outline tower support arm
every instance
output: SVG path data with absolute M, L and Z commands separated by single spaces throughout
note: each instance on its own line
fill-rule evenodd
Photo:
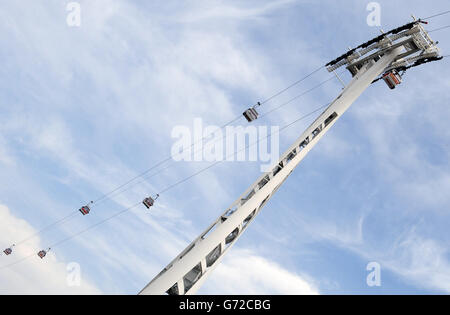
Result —
M 139 294 L 194 294 L 205 280 L 235 243 L 267 202 L 308 153 L 343 114 L 383 71 L 401 54 L 402 50 L 398 47 L 387 51 L 378 61 L 369 62 L 361 68 L 342 92 L 330 105 L 302 134 L 282 156 L 270 172 L 265 173 L 242 195 L 206 230 L 201 234 L 142 290 Z

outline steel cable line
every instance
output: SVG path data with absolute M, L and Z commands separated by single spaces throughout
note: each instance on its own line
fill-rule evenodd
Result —
M 131 210 L 141 204 L 141 202 L 139 202 L 122 210 L 84 229 L 49 246 L 49 250 L 58 246 L 72 239 L 109 221 Z M 250 144 L 248 144 L 243 148 L 227 156 L 227 158 L 251 147 L 268 138 L 275 134 L 279 134 L 284 130 L 302 120 L 305 119 L 330 105 L 330 103 L 327 103 L 300 117 L 288 124 L 284 126 L 277 131 L 273 133 L 268 134 L 266 137 L 260 138 L 256 141 Z M 214 163 L 200 170 L 177 182 L 168 186 L 160 191 L 160 193 L 166 192 L 204 172 L 219 164 L 225 162 L 222 160 Z M 36 254 L 30 254 L 10 264 L 5 265 L 0 267 L 0 270 L 6 269 L 18 264 L 35 255 Z
M 278 92 L 265 100 L 261 102 L 261 106 L 262 105 L 270 101 L 276 97 L 280 95 L 293 87 L 298 84 L 302 82 L 316 73 L 326 67 L 322 66 L 304 77 L 296 81 L 284 89 Z
M 91 201 L 87 204 L 93 205 L 99 203 L 104 200 L 108 198 L 113 194 L 116 196 L 114 193 L 127 186 L 138 179 L 143 177 L 153 170 L 173 159 L 172 155 L 157 163 L 148 169 L 132 178 L 123 184 L 104 194 L 98 198 L 93 201 Z M 60 219 L 42 228 L 30 236 L 13 244 L 12 246 L 17 246 L 48 230 L 64 222 L 77 214 L 79 210 L 74 210 L 67 215 Z M 302 82 L 316 73 L 325 67 L 323 65 L 315 70 L 278 92 L 258 104 L 264 104 L 270 101 Z M 243 115 L 240 115 L 218 128 L 214 131 L 200 139 L 191 144 L 190 149 L 196 144 L 203 141 L 210 136 L 219 130 L 221 130 L 226 127 L 241 119 Z M 161 173 L 161 170 L 155 174 L 151 175 L 151 178 L 157 174 Z M 184 149 L 176 155 L 181 155 L 185 149 Z M 125 189 L 120 192 L 121 193 L 128 190 L 129 188 Z M 168 168 L 166 166 L 163 170 Z
M 73 212 L 66 216 L 47 226 L 31 235 L 14 244 L 15 247 L 20 245 L 31 239 L 40 234 L 60 224 L 61 224 L 70 218 L 74 216 L 77 214 L 77 210 L 76 212 Z
M 423 20 L 427 20 L 440 16 L 445 15 L 450 13 L 450 10 L 446 11 L 430 16 L 425 18 L 423 18 Z
M 79 210 L 74 210 L 67 215 L 60 219 L 42 228 L 36 232 L 29 236 L 13 244 L 12 247 L 16 247 L 52 228 L 64 222 L 77 214 Z M 91 205 L 98 203 L 105 199 L 111 194 L 115 192 L 148 173 L 159 166 L 172 159 L 172 156 L 166 159 L 159 162 L 144 172 L 128 181 L 117 188 L 116 188 L 95 201 L 90 202 Z M 222 129 L 226 126 L 233 123 L 242 117 L 240 115 L 223 126 L 217 129 Z M 203 141 L 205 137 L 195 142 L 191 145 L 193 146 L 200 141 Z
M 136 176 L 131 179 L 125 183 L 98 198 L 92 203 L 95 203 L 106 198 L 111 194 L 129 184 L 135 180 L 143 176 L 152 170 L 165 163 L 173 158 L 172 154 L 155 165 Z M 324 66 L 322 66 L 300 79 L 296 81 L 287 87 L 271 96 L 260 103 L 261 105 L 266 103 L 285 92 L 295 86 L 302 82 L 324 68 Z M 220 127 L 220 130 L 242 118 L 242 115 L 240 115 L 235 118 L 226 124 Z M 208 135 L 205 136 L 196 142 L 192 143 L 190 149 L 198 142 L 202 142 L 208 137 L 215 132 L 215 131 Z
M 114 197 L 130 189 L 135 186 L 143 183 L 147 180 L 161 173 L 173 165 L 172 163 L 147 177 L 143 177 L 152 170 L 162 165 L 172 159 L 175 156 L 171 156 L 159 162 L 144 172 L 134 177 L 125 183 L 116 188 L 92 202 L 93 203 L 99 203 L 105 199 Z M 75 215 L 78 211 L 77 210 L 53 223 L 45 227 L 28 237 L 14 244 L 13 246 L 17 246 L 25 242 L 57 225 L 62 223 Z M 322 82 L 318 85 L 298 95 L 286 102 L 261 115 L 260 119 L 286 105 L 326 83 L 335 77 L 330 77 L 330 78 Z M 289 89 L 305 80 L 323 68 L 322 66 L 301 79 L 296 81 L 290 85 L 288 87 L 273 95 L 261 103 L 262 104 L 266 103 L 285 92 Z M 191 144 L 190 149 L 195 146 L 198 142 L 203 141 L 214 133 L 239 120 L 242 116 L 240 115 L 217 129 L 201 139 Z M 134 184 L 120 191 L 118 191 L 139 178 L 144 178 L 144 180 Z M 450 25 L 429 31 L 430 32 L 438 31 L 450 27 Z M 185 151 L 184 147 L 183 150 L 175 155 L 176 156 L 180 155 Z M 433 17 L 445 14 L 450 12 L 450 11 L 433 16 Z M 428 17 L 429 20 L 432 17 Z M 448 56 L 442 56 L 447 58 Z M 338 74 L 346 72 L 344 71 Z M 216 139 L 216 141 L 221 139 Z
M 126 212 L 128 212 L 135 208 L 141 204 L 141 202 L 139 202 L 135 204 L 115 213 L 115 214 L 104 219 L 80 231 L 72 235 L 53 244 L 48 248 L 54 248 L 78 236 L 96 227 L 105 223 L 122 214 Z
M 98 199 L 95 202 L 102 200 L 110 194 L 115 192 L 137 179 L 141 177 L 153 169 L 172 159 L 172 156 L 160 162 L 144 173 L 133 178 L 124 184 Z M 289 89 L 303 81 L 323 68 L 321 67 L 277 93 L 260 103 L 261 104 L 267 103 L 274 98 L 280 95 Z M 285 103 L 261 115 L 260 118 L 265 116 L 290 103 L 301 96 L 313 90 L 323 84 L 334 78 L 332 76 L 331 78 L 321 83 L 317 86 L 297 96 Z M 16 245 L 20 244 L 30 239 L 40 233 L 58 224 L 63 222 L 75 214 L 75 212 L 51 224 L 37 232 L 31 236 L 17 243 Z M 219 161 L 180 181 L 162 190 L 160 193 L 165 192 L 197 175 L 218 164 L 223 161 Z M 220 130 L 241 118 L 241 114 L 239 116 L 223 126 L 214 131 L 210 135 L 206 136 L 198 141 L 202 141 L 218 130 Z M 450 11 L 446 11 L 424 19 L 429 19 L 449 13 Z M 112 218 L 122 213 L 130 210 L 140 204 L 139 203 L 111 217 Z M 444 29 L 450 27 L 450 25 L 429 31 L 432 32 Z M 150 176 L 152 177 L 160 173 L 169 167 L 167 167 Z M 103 221 L 98 222 L 94 227 L 102 223 Z M 191 149 L 196 143 L 195 141 L 191 146 Z M 120 194 L 126 190 L 119 192 Z M 444 58 L 449 56 L 447 54 Z M 247 145 L 244 149 L 248 148 Z
M 104 223 L 126 212 L 127 212 L 141 204 L 141 202 L 138 203 L 122 210 L 109 217 L 106 218 L 80 231 L 64 239 L 53 244 L 49 247 L 47 252 L 63 243 L 68 241 Z M 36 255 L 37 254 L 33 253 L 22 258 L 10 264 L 3 266 L 0 267 L 0 270 L 4 269 L 9 268 L 22 262 Z
M 303 96 L 307 94 L 320 87 L 331 80 L 335 79 L 335 76 L 333 76 L 323 81 L 311 88 L 297 95 L 286 102 L 265 113 L 258 117 L 260 119 L 281 108 L 289 104 Z M 118 195 L 119 195 L 135 186 L 146 183 L 147 180 L 156 176 L 157 175 L 170 168 L 177 162 L 173 160 L 172 162 L 164 167 L 153 173 L 147 176 L 143 176 L 141 181 L 135 183 L 114 194 L 109 196 L 109 198 L 113 198 Z M 213 144 L 218 142 L 222 140 L 226 136 L 222 135 L 222 137 L 217 138 L 213 140 Z M 201 151 L 203 149 L 199 149 L 193 152 L 194 154 Z M 184 150 L 181 152 L 174 156 L 176 156 L 184 152 Z M 346 71 L 342 71 L 340 74 Z
M 450 25 L 448 25 L 443 27 L 442 27 L 428 31 L 428 33 L 430 33 L 438 31 L 445 29 L 450 28 Z
M 135 177 L 113 190 L 103 195 L 95 201 L 91 201 L 91 203 L 97 202 L 106 198 L 111 194 L 126 186 L 127 185 L 146 174 L 151 170 L 163 164 L 172 158 L 171 156 L 152 167 L 148 170 Z M 263 104 L 269 101 L 278 96 L 299 83 L 316 73 L 324 67 L 321 67 L 309 74 L 305 77 L 295 82 L 286 88 L 275 94 L 264 101 L 257 104 Z M 37 234 L 65 221 L 76 213 L 76 210 L 74 212 L 63 218 L 45 227 L 36 233 L 32 236 L 25 239 L 16 244 L 20 244 L 24 242 Z M 200 173 L 204 171 L 204 170 L 194 174 L 189 177 L 170 186 L 162 191 L 164 192 L 184 182 Z M 450 10 L 424 18 L 426 19 L 430 19 L 450 13 Z M 241 118 L 241 114 L 227 124 L 219 128 L 222 129 L 228 125 L 231 124 Z M 444 29 L 450 27 L 450 26 L 446 26 L 429 32 L 432 32 Z M 217 165 L 219 163 L 216 163 L 211 166 L 207 167 L 205 170 Z M 264 114 L 264 116 L 272 112 L 277 109 L 275 109 Z M 117 215 L 130 210 L 125 209 Z M 206 136 L 198 141 L 203 141 L 207 136 Z M 139 203 L 133 206 L 133 207 L 137 206 Z M 196 143 L 194 142 L 191 147 Z M 448 55 L 442 57 L 448 57 Z M 277 108 L 279 108 L 284 105 L 282 105 Z M 215 131 L 211 133 L 212 135 Z

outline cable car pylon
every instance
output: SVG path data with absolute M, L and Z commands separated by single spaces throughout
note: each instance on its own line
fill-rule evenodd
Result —
M 174 156 L 183 154 L 184 148 L 183 151 L 165 158 L 148 169 L 125 182 L 117 187 L 85 205 L 80 208 L 69 213 L 60 219 L 42 228 L 28 237 L 16 242 L 16 245 L 19 246 L 31 239 L 75 217 L 75 216 L 79 211 L 83 217 L 91 213 L 93 207 L 106 200 L 111 199 L 135 186 L 135 185 L 144 183 L 147 179 L 156 176 L 166 169 L 170 167 L 173 163 L 165 166 L 149 176 L 148 173 L 152 170 L 156 169 L 170 161 L 173 160 Z M 256 108 L 271 101 L 277 97 L 311 77 L 325 67 L 321 66 L 308 74 L 299 79 L 280 91 L 265 99 L 264 101 L 258 102 L 252 107 L 244 112 L 243 116 L 250 122 L 258 118 L 258 113 L 256 112 Z M 242 116 L 240 115 L 218 128 L 218 130 L 222 130 L 242 118 Z M 297 96 L 297 97 L 294 99 L 306 95 L 330 80 L 327 80 L 322 82 L 318 85 Z M 272 112 L 292 102 L 294 98 L 280 106 L 271 110 L 267 113 L 265 113 L 260 117 L 263 117 Z M 153 205 L 150 201 L 151 197 L 144 199 L 143 203 L 148 210 Z M 196 143 L 201 142 L 208 138 L 211 133 L 205 136 L 191 144 L 190 148 L 194 147 Z M 13 253 L 12 248 L 6 248 L 0 255 L 10 255 Z M 247 115 L 247 112 L 252 112 L 251 117 Z M 139 182 L 135 182 L 139 179 L 141 179 Z M 152 200 L 155 201 L 158 196 Z
M 341 67 L 345 67 L 352 74 L 353 78 L 336 98 L 284 153 L 271 171 L 263 174 L 221 215 L 147 285 L 138 293 L 145 295 L 153 294 L 186 295 L 195 294 L 200 287 L 265 205 L 309 152 L 368 87 L 381 76 L 391 89 L 402 82 L 397 68 L 422 64 L 429 60 L 437 60 L 441 57 L 437 46 L 422 25 L 426 22 L 418 19 L 414 21 L 383 34 L 353 49 L 332 61 L 326 65 L 328 71 L 332 72 Z

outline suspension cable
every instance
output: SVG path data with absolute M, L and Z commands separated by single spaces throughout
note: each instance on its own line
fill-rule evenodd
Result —
M 129 180 L 94 200 L 89 202 L 90 206 L 97 204 L 103 201 L 126 191 L 138 184 L 142 183 L 144 181 L 141 181 L 130 186 L 129 185 L 137 180 L 137 179 L 142 178 L 153 170 L 173 159 L 174 155 L 171 155 L 166 158 L 158 162 L 150 168 L 135 176 Z M 75 216 L 78 212 L 78 210 L 74 210 L 67 215 L 56 221 L 42 228 L 33 234 L 15 243 L 14 246 L 22 244 L 40 234 L 66 221 Z M 305 76 L 291 84 L 287 87 L 269 97 L 260 103 L 261 105 L 267 103 L 305 80 L 324 68 L 323 65 Z M 230 121 L 215 130 L 209 134 L 196 141 L 194 141 L 188 149 L 192 149 L 197 143 L 202 142 L 216 132 L 223 129 L 241 119 L 243 115 L 239 115 Z M 169 167 L 166 167 L 149 177 L 150 178 L 160 173 Z M 181 155 L 185 149 L 184 147 L 181 152 L 178 152 L 175 156 Z M 306 91 L 305 94 L 314 89 Z
M 235 155 L 235 154 L 247 149 L 252 146 L 258 143 L 262 140 L 264 140 L 272 136 L 272 132 L 269 135 L 250 144 L 249 144 L 240 150 L 231 154 L 227 155 L 225 159 L 216 162 L 204 168 L 185 178 L 173 184 L 168 186 L 160 191 L 159 194 L 165 193 L 166 192 L 187 181 L 196 176 L 217 165 L 221 163 L 228 158 Z M 277 134 L 301 120 L 306 118 L 323 109 L 330 105 L 328 102 L 327 104 L 319 107 L 305 115 L 304 115 L 290 123 L 286 125 L 281 128 L 273 134 Z
M 445 15 L 450 13 L 450 10 L 447 11 L 445 11 L 431 16 L 421 19 L 423 20 L 427 20 L 440 16 Z
M 42 233 L 60 224 L 61 224 L 77 214 L 77 211 L 75 211 L 51 224 L 48 225 L 40 230 L 29 236 L 19 241 L 14 244 L 15 247 L 20 245 L 24 243 Z
M 122 210 L 76 233 L 57 242 L 52 244 L 49 248 L 49 250 L 61 245 L 62 244 L 107 222 L 137 207 L 142 202 L 139 202 Z M 304 119 L 305 119 L 329 106 L 331 103 L 327 103 L 300 117 L 276 131 L 272 133 L 269 133 L 266 137 L 260 138 L 254 142 L 250 144 L 248 144 L 243 148 L 227 156 L 227 158 L 232 156 L 257 144 L 261 141 L 266 139 L 272 136 L 272 135 L 281 133 L 282 131 Z M 160 193 L 166 192 L 204 172 L 219 164 L 225 162 L 222 160 L 214 163 L 204 168 L 173 184 L 168 186 L 160 191 Z M 35 255 L 36 254 L 30 254 L 10 264 L 6 265 L 0 267 L 0 270 L 6 269 L 18 264 L 22 262 Z
M 157 163 L 151 167 L 110 191 L 104 194 L 90 203 L 95 204 L 99 203 L 104 200 L 114 197 L 132 188 L 161 173 L 173 165 L 173 154 Z M 54 227 L 65 222 L 77 214 L 78 210 L 75 210 L 64 217 L 48 225 L 26 238 L 14 244 L 15 247 Z M 312 72 L 269 97 L 260 103 L 261 105 L 267 103 L 305 80 L 321 70 L 325 66 L 321 66 Z M 286 102 L 276 107 L 261 115 L 260 119 L 301 97 L 333 79 L 335 77 L 330 77 L 330 78 L 322 82 L 318 85 L 298 95 Z M 202 142 L 207 138 L 216 132 L 232 124 L 241 119 L 242 115 L 239 115 L 233 119 L 197 141 L 194 141 L 188 149 L 192 149 L 197 143 Z M 146 175 L 153 170 L 164 164 L 172 159 L 172 163 L 147 177 L 144 175 Z M 450 13 L 450 10 L 424 18 L 425 20 L 430 19 Z M 430 33 L 445 29 L 450 28 L 450 25 L 427 31 Z M 145 180 L 136 183 L 128 187 L 127 186 L 141 177 Z M 180 152 L 175 155 L 176 156 L 180 155 L 187 149 L 183 148 Z M 125 187 L 126 189 L 120 190 Z M 217 141 L 221 139 L 216 139 Z
M 93 203 L 95 203 L 106 198 L 111 194 L 122 188 L 137 179 L 143 176 L 152 170 L 165 163 L 173 158 L 172 154 L 155 165 L 136 176 L 131 179 L 118 187 L 96 199 Z M 287 87 L 278 92 L 264 100 L 265 101 L 260 102 L 261 105 L 266 103 L 270 101 L 276 97 L 282 94 L 288 90 L 302 82 L 324 68 L 324 66 L 322 66 L 300 79 L 296 81 Z M 243 117 L 240 115 L 219 128 L 220 130 L 232 124 Z M 210 134 L 203 137 L 199 140 L 191 144 L 190 149 L 196 144 L 203 141 L 218 130 L 214 130 L 216 131 L 210 133 Z
M 448 25 L 443 27 L 442 27 L 428 31 L 428 33 L 430 33 L 438 31 L 445 29 L 450 28 L 450 25 Z
M 275 111 L 276 111 L 298 99 L 303 96 L 324 85 L 325 83 L 329 82 L 335 78 L 335 76 L 331 76 L 331 77 L 323 81 L 311 88 L 295 96 L 286 102 L 261 115 L 259 118 L 260 119 L 270 114 Z M 139 181 L 130 186 L 126 187 L 122 190 L 110 196 L 112 198 L 127 191 L 133 187 L 144 183 L 151 178 L 152 178 L 166 170 L 172 167 L 176 163 L 173 160 L 171 163 L 160 169 L 156 172 L 148 175 L 149 176 L 143 176 L 141 181 Z M 212 142 L 213 144 L 218 142 L 222 140 L 226 136 L 222 135 L 222 137 L 215 138 Z M 197 149 L 194 153 L 195 154 L 203 149 Z M 346 71 L 342 71 L 340 74 Z

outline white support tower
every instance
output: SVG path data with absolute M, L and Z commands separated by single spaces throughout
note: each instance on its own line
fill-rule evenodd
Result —
M 426 63 L 429 58 L 439 59 L 439 51 L 418 20 L 389 32 L 350 51 L 326 65 L 330 72 L 345 65 L 352 74 L 353 78 L 340 94 L 318 118 L 314 121 L 282 156 L 271 172 L 265 173 L 212 224 L 164 269 L 142 290 L 139 294 L 168 294 L 173 295 L 194 294 L 239 238 L 263 207 L 308 153 L 354 102 L 380 75 L 398 66 L 411 65 L 405 57 L 415 54 L 413 62 L 421 61 Z M 376 51 L 367 56 L 371 51 Z

